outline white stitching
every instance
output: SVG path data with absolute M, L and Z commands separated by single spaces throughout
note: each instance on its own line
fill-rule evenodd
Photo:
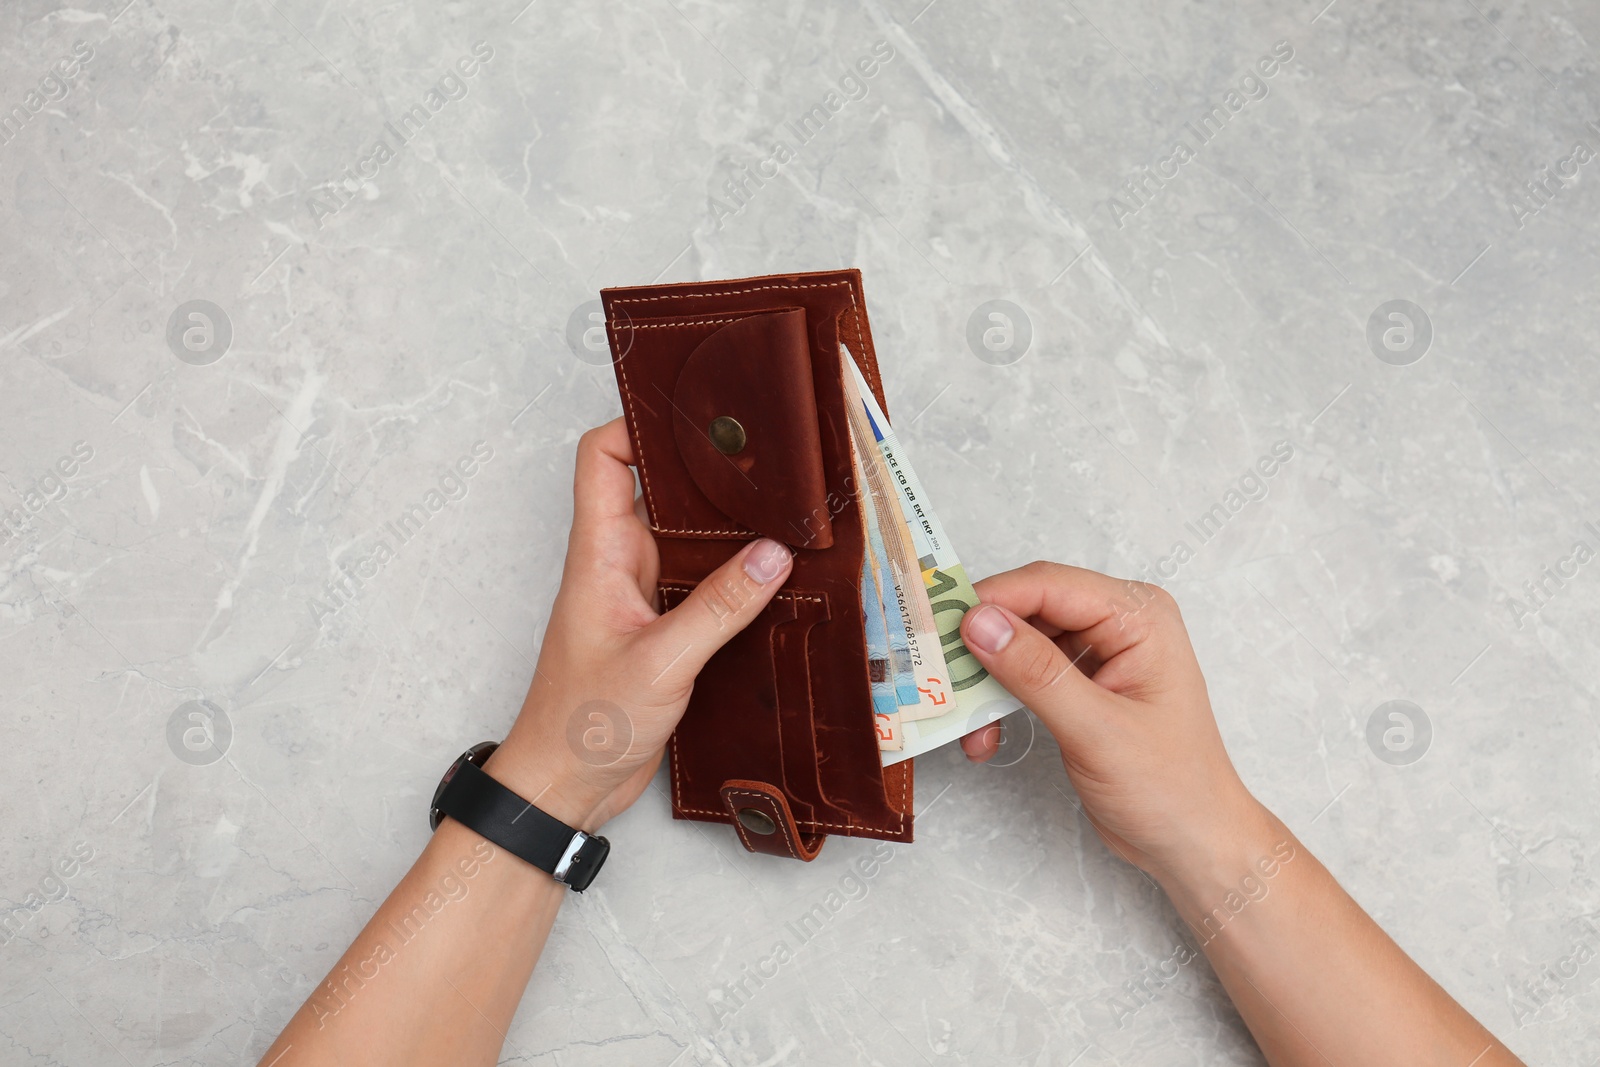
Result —
M 845 831 L 864 829 L 885 833 L 904 833 L 904 818 L 903 813 L 900 818 L 901 827 L 897 830 L 882 830 L 865 823 L 833 823 L 816 820 L 795 818 L 797 827 L 814 830 L 819 828 L 834 829 Z M 679 805 L 678 810 L 683 813 L 708 815 L 728 819 L 728 812 L 724 810 L 712 810 L 684 807 Z
M 821 597 L 780 591 L 774 595 L 773 600 L 806 601 L 816 603 L 825 603 L 825 598 Z M 696 585 L 676 580 L 667 580 L 657 583 L 661 588 L 666 589 L 682 590 L 686 593 L 692 592 Z
M 641 436 L 638 431 L 638 421 L 633 405 L 633 394 L 627 380 L 625 365 L 626 361 L 626 351 L 615 364 L 622 383 L 628 419 L 633 431 L 632 436 L 637 453 L 638 467 L 646 501 L 647 511 L 654 526 L 654 515 L 653 496 L 648 478 Z M 607 326 L 614 339 L 616 333 L 615 320 L 608 316 Z
M 834 282 L 817 282 L 801 285 L 780 284 L 750 287 L 733 290 L 707 290 L 695 292 L 676 292 L 648 297 L 633 297 L 613 302 L 616 307 L 626 303 L 633 304 L 664 300 L 709 296 L 728 296 L 761 291 L 783 289 L 802 291 L 843 286 L 849 287 L 849 281 L 838 281 Z M 854 295 L 851 291 L 852 305 L 854 304 Z
M 743 319 L 709 319 L 689 320 L 661 323 L 635 323 L 630 320 L 626 328 L 631 329 L 670 328 L 732 323 Z M 751 312 L 752 315 L 760 312 Z
M 677 754 L 676 729 L 669 737 L 669 754 L 671 774 L 674 791 L 674 804 L 680 810 L 691 810 L 683 808 L 681 796 L 681 776 L 679 771 Z
M 692 530 L 672 529 L 662 529 L 651 526 L 652 531 L 663 533 L 672 533 L 691 534 L 732 539 L 755 536 L 759 536 L 756 531 L 740 529 Z
M 806 597 L 805 593 L 773 593 L 773 600 L 805 600 L 811 603 L 827 603 L 826 598 L 818 597 Z M 685 582 L 669 581 L 657 583 L 664 589 L 679 589 L 686 593 L 694 592 L 694 585 L 686 585 Z

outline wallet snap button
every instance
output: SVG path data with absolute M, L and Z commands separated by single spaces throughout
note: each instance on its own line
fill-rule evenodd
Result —
M 719 416 L 711 421 L 707 432 L 713 446 L 724 455 L 733 455 L 743 450 L 746 444 L 747 436 L 743 426 L 735 419 L 728 416 Z
M 757 809 L 746 807 L 738 810 L 737 817 L 740 823 L 750 832 L 762 835 L 769 835 L 777 831 L 777 826 L 773 819 L 765 813 Z

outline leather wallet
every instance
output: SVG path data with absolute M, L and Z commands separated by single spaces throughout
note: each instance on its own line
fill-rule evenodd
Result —
M 758 535 L 783 541 L 796 553 L 790 577 L 759 617 L 715 654 L 696 680 L 688 708 L 668 745 L 673 817 L 730 824 L 747 850 L 811 861 L 829 834 L 912 841 L 912 760 L 882 766 L 873 714 L 860 581 L 867 542 L 846 411 L 841 343 L 847 345 L 881 406 L 885 403 L 858 270 L 841 270 L 731 280 L 606 289 L 601 293 L 613 365 L 638 466 L 644 504 L 660 556 L 659 589 L 663 610 L 673 608 L 705 577 Z

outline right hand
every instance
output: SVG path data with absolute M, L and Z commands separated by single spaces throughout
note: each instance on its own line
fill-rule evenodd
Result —
M 1064 764 L 1091 823 L 1118 855 L 1161 880 L 1183 877 L 1225 841 L 1268 816 L 1244 786 L 1227 755 L 1210 706 L 1205 683 L 1174 599 L 1163 589 L 1057 563 L 1037 562 L 975 583 L 982 605 L 967 612 L 961 627 L 962 639 L 983 666 L 1042 720 L 1060 745 Z M 962 744 L 969 758 L 981 763 L 994 755 L 1000 734 L 992 725 L 964 737 Z

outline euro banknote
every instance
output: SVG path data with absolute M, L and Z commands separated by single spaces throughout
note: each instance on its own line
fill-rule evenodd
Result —
M 877 598 L 870 557 L 864 554 L 861 581 L 869 680 L 875 728 L 881 749 L 896 750 L 903 745 L 903 735 L 889 662 L 889 649 L 886 623 L 881 604 Z
M 1022 703 L 1009 693 L 985 670 L 961 640 L 959 629 L 962 616 L 979 600 L 906 453 L 847 346 L 843 346 L 845 367 L 853 379 L 873 436 L 889 476 L 890 485 L 912 543 L 937 632 L 955 707 L 933 717 L 900 721 L 901 745 L 896 749 L 884 749 L 881 754 L 886 766 L 937 748 L 1022 707 Z
M 886 532 L 875 509 L 866 508 L 867 556 L 871 564 L 871 584 L 863 586 L 863 595 L 876 597 L 886 624 L 890 677 L 895 690 L 897 708 L 914 705 L 918 698 L 909 646 L 909 637 L 906 618 L 897 594 L 885 542 Z M 872 455 L 858 453 L 861 457 L 857 467 L 857 478 L 872 477 L 862 469 L 877 454 L 875 449 Z M 898 525 L 898 515 L 893 515 L 894 522 L 887 534 L 893 537 L 893 527 Z
M 890 477 L 853 375 L 845 374 L 845 397 L 852 438 L 861 473 L 859 494 L 870 531 L 877 574 L 886 581 L 893 598 L 885 603 L 886 616 L 897 616 L 898 629 L 891 628 L 891 643 L 896 659 L 897 698 L 902 722 L 939 716 L 952 707 L 953 694 L 932 610 L 917 562 L 917 552 L 890 484 Z M 901 682 L 901 656 L 910 688 Z

